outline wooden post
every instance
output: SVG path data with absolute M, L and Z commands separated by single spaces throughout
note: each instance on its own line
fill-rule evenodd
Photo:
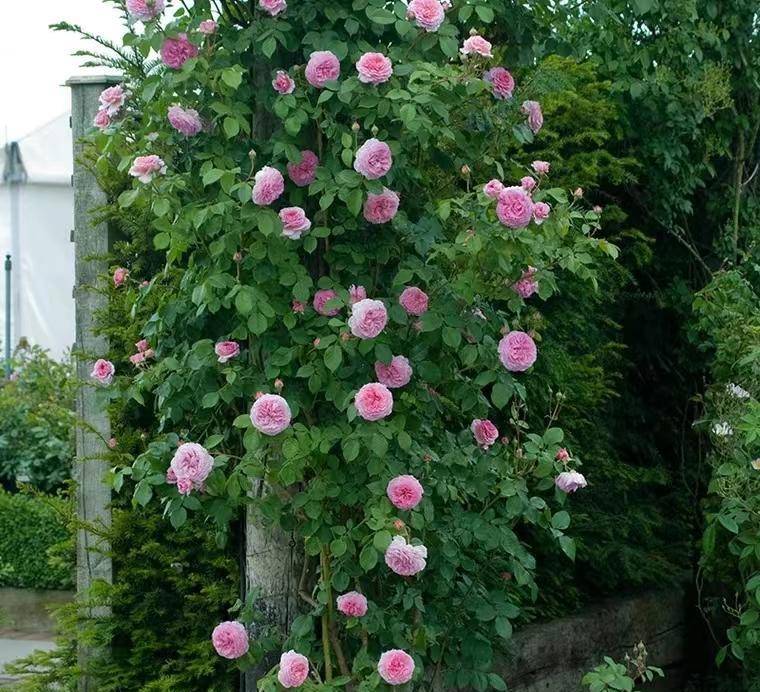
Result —
M 107 295 L 97 286 L 99 277 L 109 269 L 105 256 L 109 250 L 108 228 L 105 223 L 93 224 L 91 215 L 93 210 L 106 202 L 105 194 L 98 186 L 94 177 L 80 161 L 85 149 L 81 139 L 91 130 L 93 120 L 98 108 L 98 97 L 102 90 L 120 80 L 112 76 L 72 77 L 66 84 L 71 88 L 72 104 L 71 124 L 73 143 L 73 176 L 75 223 L 72 240 L 75 244 L 75 281 L 76 341 L 75 345 L 76 371 L 80 384 L 77 393 L 76 457 L 73 470 L 76 492 L 78 520 L 86 525 L 77 531 L 77 595 L 82 596 L 95 581 L 112 582 L 112 567 L 107 540 L 98 535 L 98 529 L 109 530 L 111 525 L 111 493 L 104 477 L 108 469 L 106 441 L 112 436 L 107 411 L 97 403 L 90 377 L 93 361 L 108 354 L 108 343 L 105 338 L 94 334 L 95 312 L 107 306 Z M 79 692 L 95 692 L 99 683 L 87 673 L 87 661 L 95 652 L 80 643 L 78 651 L 79 664 L 83 672 L 79 682 Z M 89 607 L 86 612 L 92 619 L 109 615 L 108 607 Z

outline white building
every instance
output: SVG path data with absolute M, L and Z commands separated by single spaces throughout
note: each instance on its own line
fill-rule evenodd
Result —
M 11 349 L 23 338 L 49 350 L 52 357 L 59 358 L 71 347 L 75 339 L 73 290 L 74 282 L 74 248 L 69 236 L 73 227 L 72 148 L 68 114 L 64 114 L 16 141 L 6 144 L 0 155 L 0 168 L 3 172 L 0 188 L 0 271 L 4 257 L 10 253 L 13 266 L 11 280 Z M 6 309 L 5 278 L 3 274 L 0 283 L 0 335 L 4 350 L 6 340 L 4 318 Z

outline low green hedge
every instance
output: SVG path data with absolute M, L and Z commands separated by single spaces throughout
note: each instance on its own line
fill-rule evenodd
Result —
M 69 511 L 67 501 L 61 498 L 8 493 L 0 489 L 0 586 L 45 589 L 64 589 L 72 587 L 72 568 L 70 554 L 71 537 L 66 525 L 66 517 Z

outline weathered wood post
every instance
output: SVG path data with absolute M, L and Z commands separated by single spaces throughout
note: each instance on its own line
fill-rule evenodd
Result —
M 107 354 L 109 345 L 105 338 L 94 334 L 95 312 L 107 306 L 107 295 L 97 287 L 99 277 L 109 269 L 105 257 L 109 250 L 108 230 L 106 223 L 92 224 L 92 210 L 106 203 L 105 195 L 90 172 L 80 161 L 85 149 L 81 139 L 89 131 L 98 108 L 98 96 L 104 88 L 118 82 L 118 78 L 105 76 L 72 77 L 66 83 L 71 89 L 72 102 L 71 121 L 74 163 L 72 181 L 74 191 L 75 225 L 72 239 L 75 244 L 75 285 L 76 341 L 75 345 L 76 371 L 80 384 L 77 394 L 76 456 L 73 471 L 76 488 L 78 520 L 87 525 L 77 531 L 77 593 L 80 598 L 95 581 L 112 582 L 112 567 L 108 542 L 100 534 L 99 529 L 108 530 L 111 525 L 111 493 L 104 477 L 108 469 L 106 457 L 108 440 L 111 434 L 107 411 L 98 405 L 89 376 L 94 360 Z M 85 673 L 79 680 L 79 692 L 92 692 L 98 688 L 98 681 Z M 93 653 L 89 648 L 80 644 L 78 653 L 81 670 L 87 671 L 86 663 Z M 87 607 L 87 616 L 95 618 L 108 616 L 108 607 Z

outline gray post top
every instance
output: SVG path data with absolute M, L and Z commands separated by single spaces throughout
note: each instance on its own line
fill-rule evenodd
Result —
M 76 75 L 69 78 L 64 85 L 71 87 L 82 85 L 115 84 L 123 81 L 123 76 L 116 74 L 109 74 L 105 75 Z

